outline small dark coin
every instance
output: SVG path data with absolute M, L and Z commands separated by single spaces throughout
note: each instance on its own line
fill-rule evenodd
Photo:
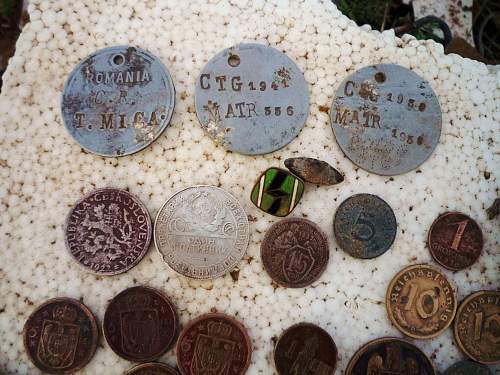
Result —
M 345 79 L 338 89 L 330 111 L 331 125 L 340 148 L 353 163 L 366 170 L 381 175 L 396 175 L 405 173 L 416 168 L 429 158 L 439 141 L 442 123 L 442 115 L 438 99 L 428 82 L 410 70 L 396 64 L 380 64 L 362 68 Z
M 393 338 L 380 338 L 367 343 L 358 350 L 351 359 L 345 371 L 345 375 L 365 375 L 369 374 L 406 375 L 436 375 L 433 365 L 424 353 L 414 345 L 401 339 Z
M 285 160 L 284 164 L 290 171 L 307 182 L 322 185 L 333 185 L 341 182 L 345 179 L 342 174 L 326 162 L 314 158 L 298 157 L 296 158 L 289 158 Z
M 188 323 L 181 333 L 177 345 L 177 364 L 182 375 L 198 375 L 217 374 L 244 375 L 250 363 L 252 350 L 250 339 L 244 326 L 232 317 L 217 312 L 203 315 Z
M 157 290 L 146 286 L 138 286 L 129 288 L 121 292 L 111 300 L 104 315 L 103 328 L 104 335 L 108 344 L 117 355 L 130 361 L 143 362 L 155 360 L 162 355 L 174 344 L 178 329 L 178 318 L 175 306 L 164 294 Z
M 448 212 L 436 218 L 430 229 L 428 236 L 428 246 L 433 257 L 439 264 L 448 269 L 456 271 L 469 267 L 476 262 L 482 253 L 483 245 L 483 239 L 482 232 L 478 224 L 472 219 L 466 215 L 458 212 Z
M 282 286 L 296 288 L 304 287 L 311 284 L 319 278 L 326 268 L 329 260 L 329 247 L 327 237 L 316 224 L 306 219 L 294 218 L 290 218 L 278 222 L 271 226 L 267 232 L 261 245 L 261 256 L 264 267 L 269 275 L 274 281 Z
M 91 272 L 102 275 L 114 275 L 125 272 L 139 263 L 148 250 L 152 234 L 152 226 L 150 217 L 146 208 L 137 197 L 125 190 L 114 188 L 105 188 L 95 190 L 82 198 L 77 202 L 67 217 L 65 229 L 65 238 L 66 246 L 72 256 L 82 267 Z
M 216 142 L 229 150 L 249 155 L 270 153 L 283 147 L 293 140 L 302 129 L 309 114 L 309 89 L 301 71 L 291 59 L 280 51 L 271 47 L 253 43 L 240 44 L 224 50 L 213 57 L 203 69 L 196 83 L 195 94 L 196 114 L 203 128 Z
M 495 200 L 490 207 L 486 209 L 486 212 L 489 220 L 491 220 L 498 216 L 500 213 L 500 198 L 496 198 Z
M 68 78 L 65 84 L 62 101 L 62 115 L 66 128 L 77 143 L 86 150 L 102 156 L 122 156 L 137 152 L 146 147 L 159 137 L 169 124 L 174 108 L 175 92 L 172 80 L 168 71 L 160 60 L 147 51 L 135 47 L 119 46 L 99 50 L 87 57 L 77 65 Z
M 167 365 L 160 363 L 145 363 L 136 366 L 129 370 L 127 372 L 125 375 L 179 375 L 179 372 L 175 369 Z
M 287 329 L 280 337 L 277 342 L 274 353 L 274 359 L 276 368 L 279 375 L 313 375 L 317 374 L 330 375 L 334 374 L 337 361 L 337 348 L 335 343 L 331 336 L 323 329 L 313 324 L 307 323 L 299 323 Z
M 78 301 L 70 298 L 54 298 L 40 305 L 29 317 L 24 326 L 23 337 L 25 349 L 33 364 L 43 372 L 51 374 L 68 374 L 73 373 L 87 365 L 96 351 L 98 340 L 98 332 L 95 317 L 87 307 Z
M 396 237 L 397 225 L 396 219 L 393 211 L 389 205 L 383 200 L 377 196 L 369 194 L 356 194 L 343 201 L 337 210 L 334 219 L 334 233 L 338 244 L 341 248 L 352 256 L 357 258 L 368 259 L 374 258 L 379 256 L 386 252 L 392 245 Z
M 455 339 L 459 347 L 468 357 L 477 362 L 485 364 L 500 364 L 500 291 L 496 290 L 491 291 L 479 291 L 472 294 L 465 298 L 460 305 L 457 311 L 454 323 L 454 333 Z
M 446 370 L 442 375 L 494 375 L 487 366 L 475 362 L 469 361 L 462 361 L 453 365 Z
M 304 183 L 300 178 L 285 170 L 273 167 L 268 169 L 260 175 L 253 188 L 251 194 L 251 200 L 254 205 L 263 211 L 274 216 L 283 217 L 289 215 L 295 208 L 301 200 L 304 190 Z

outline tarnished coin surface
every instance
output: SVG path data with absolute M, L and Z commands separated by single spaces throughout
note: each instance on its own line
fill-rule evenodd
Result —
M 472 219 L 466 215 L 458 212 L 448 212 L 439 216 L 432 225 L 428 234 L 427 244 L 433 257 L 439 264 L 448 269 L 456 271 L 469 267 L 476 262 L 482 252 L 483 246 L 483 239 L 482 232 L 478 224 Z
M 322 185 L 332 185 L 340 183 L 344 180 L 344 176 L 329 164 L 321 160 L 305 157 L 297 157 L 295 158 L 289 158 L 285 160 L 284 164 L 290 171 L 305 181 L 315 184 Z
M 401 375 L 437 375 L 431 362 L 423 352 L 411 343 L 397 338 L 380 338 L 367 343 L 359 349 L 351 359 L 345 371 L 345 375 L 363 375 L 374 374 Z
M 326 236 L 317 225 L 308 220 L 299 218 L 288 218 L 280 221 L 272 225 L 267 232 L 261 244 L 261 256 L 264 267 L 271 278 L 277 283 L 283 286 L 297 288 L 304 287 L 311 284 L 319 278 L 326 268 L 329 260 L 329 249 L 328 240 Z
M 466 355 L 475 361 L 485 364 L 496 364 L 500 363 L 500 291 L 496 290 L 492 291 L 479 291 L 468 296 L 459 306 L 454 324 L 454 333 L 457 344 Z
M 386 252 L 392 245 L 395 239 L 397 230 L 397 225 L 396 218 L 392 209 L 385 201 L 377 196 L 369 194 L 357 194 L 350 197 L 341 203 L 335 214 L 334 221 L 334 232 L 337 243 L 341 248 L 352 256 L 357 258 L 368 259 L 374 258 L 379 256 Z
M 136 265 L 145 256 L 150 244 L 152 233 L 152 223 L 146 207 L 133 195 L 126 190 L 114 188 L 96 189 L 79 200 L 70 212 L 67 218 L 65 228 L 65 238 L 66 246 L 72 256 L 82 267 L 91 272 L 102 275 L 113 275 L 125 272 Z
M 335 343 L 331 336 L 323 329 L 311 323 L 299 323 L 291 327 L 284 331 L 278 340 L 274 352 L 274 358 L 276 369 L 279 375 L 293 375 L 297 374 L 306 375 L 313 375 L 317 374 L 328 375 L 334 375 L 337 362 L 337 348 Z
M 457 304 L 454 288 L 440 270 L 428 265 L 423 264 L 409 266 L 398 273 L 392 280 L 387 290 L 386 299 L 386 306 L 389 318 L 396 327 L 407 336 L 419 339 L 430 339 L 443 333 L 450 325 L 455 315 Z
M 165 262 L 175 271 L 185 276 L 200 279 L 216 278 L 229 272 L 240 262 L 246 251 L 249 240 L 249 226 L 246 213 L 236 198 L 222 189 L 212 186 L 192 186 L 178 192 L 171 197 L 163 206 L 156 217 L 154 233 L 156 247 Z
M 367 171 L 382 175 L 396 175 L 405 173 L 416 168 L 429 158 L 439 141 L 441 131 L 442 117 L 439 102 L 429 83 L 413 72 L 401 66 L 393 64 L 380 64 L 362 68 L 345 79 L 338 89 L 330 111 L 331 124 L 339 146 L 352 162 Z
M 162 292 L 153 288 L 144 286 L 137 286 L 126 289 L 118 294 L 111 300 L 106 309 L 103 322 L 103 330 L 105 339 L 112 350 L 121 357 L 131 361 L 140 362 L 145 362 L 157 359 L 173 346 L 178 332 L 178 318 L 175 306 Z
M 177 357 L 177 364 L 182 375 L 197 375 L 218 374 L 243 375 L 249 366 L 252 352 L 251 342 L 244 326 L 232 317 L 217 312 L 203 315 L 188 323 L 181 333 L 176 347 Z
M 301 200 L 304 190 L 304 183 L 300 178 L 285 170 L 273 167 L 268 169 L 260 175 L 252 189 L 250 199 L 254 205 L 263 211 L 274 216 L 283 217 L 289 215 L 295 208 Z
M 112 157 L 131 154 L 139 151 L 151 144 L 168 126 L 174 110 L 175 92 L 173 83 L 168 71 L 160 61 L 150 53 L 137 47 L 118 46 L 102 49 L 88 56 L 76 66 L 66 81 L 62 98 L 62 115 L 66 128 L 77 143 L 86 150 L 99 155 Z
M 309 90 L 302 73 L 293 61 L 283 53 L 272 47 L 252 43 L 237 45 L 224 50 L 213 57 L 203 69 L 196 82 L 195 103 L 197 116 L 203 128 L 216 142 L 229 150 L 249 155 L 264 154 L 272 152 L 285 146 L 297 136 L 304 125 L 309 113 Z
M 175 369 L 165 364 L 153 362 L 151 363 L 146 363 L 138 365 L 127 371 L 126 375 L 179 375 L 179 372 Z
M 487 366 L 475 362 L 469 361 L 462 361 L 453 365 L 446 370 L 442 375 L 494 375 Z
M 98 340 L 98 331 L 95 318 L 91 311 L 79 301 L 69 298 L 55 298 L 47 301 L 38 307 L 29 317 L 24 326 L 23 333 L 24 346 L 27 354 L 35 366 L 45 373 L 54 374 L 71 374 L 82 368 L 88 364 L 96 351 Z

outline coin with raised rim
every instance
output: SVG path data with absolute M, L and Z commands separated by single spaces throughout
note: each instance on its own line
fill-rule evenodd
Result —
M 245 327 L 235 319 L 227 315 L 219 313 L 209 313 L 190 321 L 182 331 L 177 344 L 177 364 L 182 375 L 204 375 L 214 373 L 237 375 L 244 375 L 250 364 L 252 349 L 251 342 Z M 215 368 L 219 372 L 214 372 Z
M 162 363 L 153 362 L 151 363 L 144 363 L 136 366 L 127 371 L 125 375 L 179 375 L 179 372 L 174 368 Z
M 290 327 L 282 333 L 276 344 L 274 352 L 274 360 L 277 371 L 279 375 L 296 375 L 294 374 L 309 375 L 319 374 L 326 375 L 334 375 L 337 362 L 337 348 L 335 343 L 331 336 L 323 329 L 311 323 L 300 323 Z
M 86 270 L 101 275 L 115 275 L 125 272 L 138 264 L 148 251 L 152 234 L 152 223 L 147 209 L 137 197 L 125 190 L 114 188 L 105 188 L 92 191 L 77 202 L 68 215 L 64 231 L 66 247 L 75 261 Z
M 137 286 L 123 290 L 110 301 L 106 309 L 103 321 L 103 331 L 105 339 L 112 350 L 121 357 L 130 361 L 141 362 L 153 361 L 165 353 L 174 345 L 178 330 L 178 318 L 175 306 L 163 293 L 156 289 L 145 286 Z
M 396 218 L 392 209 L 384 200 L 377 196 L 369 194 L 357 194 L 348 198 L 340 204 L 335 214 L 333 227 L 336 240 L 339 246 L 350 255 L 357 258 L 368 259 L 377 257 L 385 253 L 392 245 L 395 239 L 397 231 L 397 223 Z
M 469 361 L 462 361 L 453 365 L 446 370 L 442 375 L 494 375 L 487 366 L 475 362 Z
M 427 264 L 420 264 L 407 267 L 400 271 L 392 280 L 387 290 L 386 299 L 386 308 L 391 322 L 403 333 L 408 336 L 419 339 L 429 339 L 437 336 L 444 332 L 452 323 L 457 307 L 457 302 L 454 288 L 440 270 Z
M 174 109 L 175 93 L 173 82 L 168 71 L 158 58 L 146 51 L 136 47 L 126 46 L 117 46 L 98 50 L 84 59 L 76 66 L 67 79 L 62 96 L 62 116 L 67 130 L 77 143 L 86 150 L 98 155 L 111 157 L 127 155 L 140 151 L 157 139 L 169 124 Z
M 261 245 L 261 256 L 264 267 L 269 275 L 274 281 L 282 286 L 296 288 L 304 287 L 311 284 L 318 279 L 327 267 L 329 258 L 329 246 L 327 237 L 316 224 L 306 219 L 298 218 L 288 218 L 280 221 L 272 225 L 266 233 Z
M 461 270 L 470 266 L 475 263 L 482 253 L 483 245 L 483 239 L 482 232 L 478 224 L 467 215 L 457 212 L 448 212 L 439 216 L 433 223 L 429 231 L 427 243 L 432 256 L 439 264 L 448 269 L 455 271 Z
M 196 82 L 195 93 L 196 114 L 203 128 L 216 142 L 229 150 L 249 155 L 266 154 L 282 148 L 294 139 L 303 127 L 309 114 L 309 89 L 301 71 L 291 59 L 279 50 L 259 43 L 240 44 L 224 50 L 213 57 L 203 69 Z
M 496 290 L 490 291 L 480 291 L 473 293 L 464 299 L 458 308 L 454 324 L 454 331 L 455 341 L 463 352 L 469 357 L 475 361 L 485 364 L 496 364 L 500 363 L 500 291 Z
M 362 346 L 354 355 L 349 362 L 344 375 L 390 374 L 393 375 L 436 375 L 436 372 L 431 362 L 425 354 L 418 348 L 414 345 L 404 340 L 396 338 L 384 337 L 369 342 Z
M 80 302 L 74 299 L 62 297 L 51 299 L 37 307 L 27 320 L 23 330 L 23 339 L 26 352 L 35 366 L 43 372 L 51 374 L 72 374 L 88 364 L 96 351 L 98 340 L 98 331 L 95 317 L 89 309 Z
M 154 234 L 156 247 L 165 262 L 175 271 L 185 276 L 198 279 L 206 279 L 219 277 L 231 271 L 242 259 L 246 251 L 249 240 L 249 227 L 247 215 L 236 198 L 221 188 L 210 186 L 191 186 L 176 193 L 166 201 L 158 213 L 155 223 Z
M 342 150 L 353 163 L 366 170 L 381 175 L 399 175 L 415 169 L 428 159 L 438 144 L 442 125 L 442 116 L 438 98 L 427 81 L 407 68 L 394 64 L 380 64 L 361 68 L 346 78 L 338 88 L 330 112 L 331 123 L 337 142 Z

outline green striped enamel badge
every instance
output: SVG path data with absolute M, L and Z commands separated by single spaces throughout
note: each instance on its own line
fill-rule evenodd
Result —
M 278 168 L 273 167 L 266 170 L 259 178 L 252 190 L 251 197 L 252 202 L 259 208 L 265 212 L 275 216 L 284 217 L 291 213 L 299 202 L 303 194 L 304 188 L 304 182 L 300 179 L 289 172 Z

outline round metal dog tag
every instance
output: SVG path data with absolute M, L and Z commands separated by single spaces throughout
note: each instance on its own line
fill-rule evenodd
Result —
M 309 112 L 309 91 L 302 73 L 293 61 L 283 53 L 271 47 L 257 44 L 240 44 L 223 51 L 212 58 L 204 68 L 196 83 L 196 93 L 195 100 L 197 116 L 203 128 L 215 141 L 229 150 L 248 155 L 265 154 L 282 148 L 294 139 L 303 127 Z
M 87 151 L 103 156 L 115 157 L 135 153 L 150 145 L 167 127 L 173 114 L 175 98 L 174 86 L 169 73 L 165 67 L 158 59 L 148 52 L 135 47 L 120 46 L 102 49 L 89 56 L 79 63 L 70 75 L 65 85 L 62 101 L 62 114 L 66 128 L 77 143 Z
M 330 111 L 331 124 L 339 146 L 351 161 L 363 169 L 381 175 L 396 175 L 405 173 L 418 167 L 430 156 L 438 143 L 441 131 L 442 116 L 438 99 L 429 84 L 422 78 L 413 72 L 401 66 L 392 64 L 382 64 L 362 68 L 344 80 L 337 92 Z

